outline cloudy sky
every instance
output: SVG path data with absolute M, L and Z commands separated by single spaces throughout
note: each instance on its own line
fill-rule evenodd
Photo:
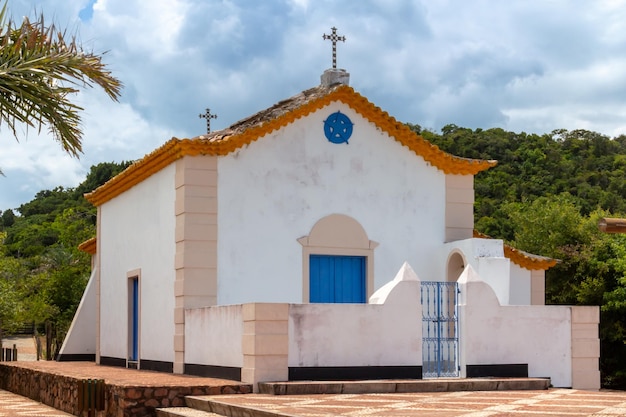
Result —
M 319 83 L 319 75 L 331 65 L 331 43 L 321 38 L 334 25 L 348 40 L 338 45 L 338 66 L 351 73 L 351 86 L 402 122 L 411 122 L 436 131 L 448 123 L 471 128 L 499 127 L 518 132 L 548 133 L 555 129 L 589 129 L 613 137 L 626 133 L 626 0 L 246 0 L 39 0 L 36 11 L 78 35 L 84 48 L 99 53 L 106 51 L 105 62 L 125 86 L 120 103 L 111 102 L 101 90 L 86 89 L 74 97 L 83 108 L 84 154 L 79 160 L 65 155 L 46 132 L 28 131 L 18 143 L 0 123 L 0 168 L 6 176 L 0 178 L 0 210 L 18 207 L 43 189 L 77 186 L 84 178 L 90 166 L 103 162 L 138 159 L 174 136 L 184 139 L 205 133 L 205 121 L 197 116 L 208 107 L 219 116 L 211 125 L 214 131 Z M 35 13 L 32 0 L 9 0 L 10 13 L 16 20 Z

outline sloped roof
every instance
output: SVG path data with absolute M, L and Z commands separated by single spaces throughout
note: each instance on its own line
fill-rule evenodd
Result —
M 472 175 L 496 165 L 497 161 L 476 160 L 454 156 L 441 150 L 356 92 L 349 86 L 339 84 L 330 87 L 320 86 L 304 91 L 269 108 L 240 121 L 225 129 L 190 139 L 173 138 L 157 149 L 132 165 L 112 179 L 86 196 L 91 203 L 97 206 L 102 204 L 129 189 L 176 160 L 185 156 L 206 155 L 226 155 L 251 143 L 262 137 L 314 112 L 333 102 L 341 102 L 347 105 L 381 130 L 437 168 L 448 174 Z
M 504 256 L 516 264 L 528 270 L 546 270 L 556 265 L 559 261 L 556 259 L 533 254 L 517 249 L 505 243 L 504 244 Z M 491 237 L 475 230 L 474 229 L 473 236 L 477 238 L 491 239 Z

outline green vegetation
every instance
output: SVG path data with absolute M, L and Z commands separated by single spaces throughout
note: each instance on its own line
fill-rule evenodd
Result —
M 580 130 L 571 131 L 559 130 L 543 135 L 507 132 L 501 129 L 473 130 L 452 125 L 445 126 L 440 134 L 423 130 L 417 125 L 409 126 L 442 149 L 456 155 L 469 158 L 499 160 L 497 166 L 477 175 L 475 181 L 475 222 L 477 230 L 495 238 L 501 238 L 515 247 L 533 253 L 558 259 L 560 263 L 546 272 L 546 304 L 601 305 L 601 322 L 600 326 L 602 383 L 605 387 L 626 389 L 626 235 L 601 233 L 596 225 L 601 217 L 626 217 L 626 135 L 612 139 L 595 132 Z
M 96 209 L 82 197 L 84 193 L 91 191 L 127 167 L 131 162 L 117 163 L 103 163 L 92 167 L 85 181 L 74 189 L 59 188 L 39 192 L 33 200 L 20 206 L 17 210 L 19 216 L 10 209 L 0 213 L 0 327 L 4 332 L 13 333 L 28 324 L 40 330 L 46 326 L 52 329 L 52 353 L 58 350 L 68 329 L 90 275 L 90 255 L 78 250 L 77 246 L 95 235 Z

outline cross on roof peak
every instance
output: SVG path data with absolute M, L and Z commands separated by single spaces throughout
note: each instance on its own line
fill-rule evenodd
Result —
M 331 35 L 329 35 L 323 34 L 323 39 L 326 40 L 331 40 L 332 44 L 332 68 L 335 69 L 337 68 L 336 63 L 336 45 L 338 41 L 340 41 L 345 42 L 346 38 L 345 36 L 341 36 L 337 35 L 337 28 L 332 26 L 331 31 L 332 31 Z
M 206 107 L 205 114 L 199 114 L 199 118 L 205 118 L 206 120 L 207 129 L 207 133 L 210 133 L 211 130 L 210 125 L 210 120 L 212 119 L 216 119 L 217 117 L 217 115 L 215 114 L 211 114 L 210 109 Z

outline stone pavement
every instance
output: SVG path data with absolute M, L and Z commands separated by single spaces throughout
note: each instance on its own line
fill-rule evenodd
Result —
M 331 416 L 404 417 L 423 416 L 446 417 L 555 416 L 626 416 L 626 392 L 614 391 L 591 392 L 565 389 L 553 389 L 546 391 L 472 391 L 435 393 L 324 395 L 297 396 L 243 395 L 212 396 L 211 399 L 227 404 L 249 408 L 248 416 L 262 415 L 253 410 L 263 410 L 263 415 L 314 417 Z M 38 416 L 47 417 L 66 417 L 71 415 L 0 389 L 0 417 Z
M 279 416 L 290 417 L 353 416 L 381 417 L 400 416 L 404 417 L 423 416 L 446 417 L 561 416 L 626 416 L 626 391 L 604 391 L 596 392 L 567 389 L 551 389 L 538 391 L 476 391 L 425 393 L 387 394 L 358 394 L 287 396 L 278 396 L 261 394 L 216 396 L 209 397 L 212 402 L 222 404 L 222 409 L 213 407 L 211 411 L 226 415 L 260 417 Z M 240 407 L 248 408 L 245 412 L 236 409 Z
M 0 417 L 40 416 L 43 417 L 61 417 L 72 416 L 68 414 L 24 397 L 6 391 L 0 390 Z

